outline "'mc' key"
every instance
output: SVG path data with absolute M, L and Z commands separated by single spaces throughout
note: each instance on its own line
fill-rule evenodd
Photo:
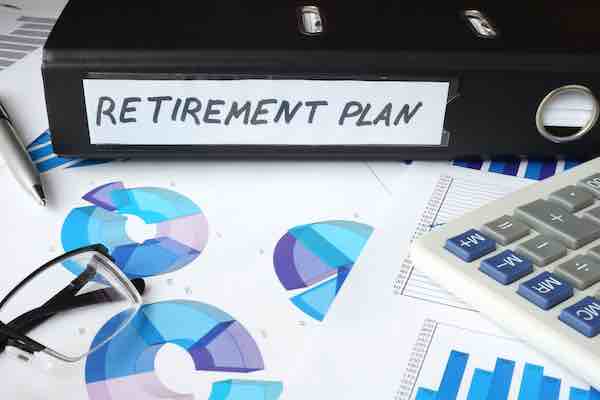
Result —
M 531 279 L 520 284 L 517 293 L 544 310 L 548 310 L 573 296 L 573 287 L 567 282 L 562 280 L 552 273 L 544 272 L 539 275 Z
M 588 337 L 594 337 L 600 333 L 600 300 L 589 296 L 571 306 L 564 309 L 560 314 L 559 319 L 577 331 Z
M 445 246 L 445 249 L 449 251 L 466 262 L 470 262 L 479 258 L 497 249 L 495 241 L 487 237 L 480 232 L 474 229 L 471 229 L 463 233 L 454 237 L 447 239 Z

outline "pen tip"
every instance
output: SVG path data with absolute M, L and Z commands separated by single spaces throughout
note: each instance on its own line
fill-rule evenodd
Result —
M 36 198 L 38 202 L 41 206 L 46 206 L 47 203 L 45 194 L 41 185 L 37 184 L 33 186 L 35 194 L 36 194 Z

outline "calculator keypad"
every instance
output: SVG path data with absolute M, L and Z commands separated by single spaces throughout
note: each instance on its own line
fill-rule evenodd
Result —
M 600 239 L 597 244 L 581 248 L 600 238 L 600 172 L 581 180 L 575 185 L 569 185 L 550 194 L 547 199 L 539 199 L 516 208 L 513 215 L 504 215 L 491 221 L 482 221 L 481 231 L 473 229 L 447 240 L 445 248 L 468 263 L 480 258 L 479 271 L 503 286 L 515 283 L 516 293 L 543 310 L 549 310 L 567 302 L 560 311 L 560 319 L 564 324 L 588 337 L 600 336 Z M 570 299 L 579 292 L 591 288 L 596 291 L 590 296 Z M 496 253 L 496 242 L 501 246 Z M 537 273 L 533 265 L 540 268 Z

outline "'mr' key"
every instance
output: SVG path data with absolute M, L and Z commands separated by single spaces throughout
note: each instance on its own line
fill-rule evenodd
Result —
M 446 243 L 444 247 L 449 251 L 466 262 L 470 262 L 479 258 L 497 249 L 495 241 L 487 237 L 480 232 L 474 229 L 471 229 L 463 233 L 454 237 L 447 239 Z
M 544 310 L 550 309 L 558 304 L 563 302 L 573 296 L 573 288 L 570 284 L 551 273 L 544 272 L 539 275 L 531 279 L 520 284 L 517 293 Z

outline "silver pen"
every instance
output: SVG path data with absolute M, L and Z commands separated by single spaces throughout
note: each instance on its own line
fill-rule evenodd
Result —
M 3 105 L 0 102 L 0 151 L 13 175 L 23 188 L 42 206 L 46 206 L 46 199 L 41 182 L 39 174 L 26 149 L 13 126 Z

